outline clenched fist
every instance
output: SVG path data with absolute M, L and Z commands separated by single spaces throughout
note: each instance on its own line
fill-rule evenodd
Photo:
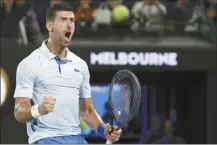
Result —
M 40 104 L 38 108 L 39 112 L 41 115 L 45 115 L 49 113 L 54 111 L 54 108 L 56 99 L 50 96 L 45 96 L 44 99 L 41 104 Z
M 120 137 L 122 130 L 120 129 L 117 128 L 119 127 L 113 126 L 113 130 L 112 132 L 112 127 L 108 122 L 105 126 L 104 135 L 106 138 L 108 140 L 113 143 L 118 141 Z

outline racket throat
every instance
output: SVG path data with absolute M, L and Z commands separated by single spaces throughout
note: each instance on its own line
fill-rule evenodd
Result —
M 113 113 L 110 121 L 111 129 L 110 135 L 111 133 L 112 131 L 113 133 L 114 127 L 113 129 L 114 119 Z

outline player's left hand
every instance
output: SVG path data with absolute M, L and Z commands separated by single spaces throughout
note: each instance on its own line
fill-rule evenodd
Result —
M 120 137 L 122 130 L 120 129 L 117 128 L 119 127 L 113 126 L 113 130 L 112 132 L 112 127 L 108 122 L 105 126 L 104 133 L 105 138 L 111 142 L 113 143 L 118 141 Z

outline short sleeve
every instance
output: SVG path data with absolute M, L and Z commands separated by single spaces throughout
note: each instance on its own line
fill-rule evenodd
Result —
M 23 97 L 32 98 L 34 83 L 35 78 L 34 73 L 31 67 L 23 61 L 18 65 L 16 75 L 16 85 L 15 89 L 14 98 L 19 97 Z
M 86 63 L 85 64 L 83 70 L 83 80 L 80 90 L 80 98 L 91 98 L 91 94 L 90 83 L 90 75 L 88 67 Z

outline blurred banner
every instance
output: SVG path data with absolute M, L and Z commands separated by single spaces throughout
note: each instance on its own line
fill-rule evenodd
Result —
M 169 48 L 160 47 L 162 48 L 139 47 L 134 48 L 124 47 L 117 47 L 119 48 L 111 47 L 102 47 L 98 47 L 78 48 L 72 48 L 72 51 L 82 57 L 88 64 L 91 70 L 95 71 L 108 70 L 115 70 L 122 69 L 126 68 L 134 70 L 143 71 L 147 70 L 150 71 L 163 71 L 167 70 L 172 71 L 205 71 L 214 69 L 216 65 L 215 58 L 215 50 L 209 49 L 203 48 L 205 49 L 183 48 Z
M 147 70 L 150 71 L 205 71 L 210 71 L 216 68 L 216 63 L 215 59 L 216 55 L 216 50 L 211 46 L 207 45 L 197 46 L 174 46 L 176 45 L 168 46 L 164 45 L 158 46 L 147 45 L 147 46 L 140 45 L 132 46 L 127 45 L 116 46 L 111 44 L 103 46 L 104 45 L 84 45 L 78 46 L 73 43 L 69 49 L 87 62 L 91 71 L 117 70 L 126 68 L 134 70 L 143 71 Z M 3 67 L 7 67 L 11 63 L 16 66 L 21 60 L 29 54 L 40 46 L 41 45 L 17 46 L 2 46 L 2 63 Z

